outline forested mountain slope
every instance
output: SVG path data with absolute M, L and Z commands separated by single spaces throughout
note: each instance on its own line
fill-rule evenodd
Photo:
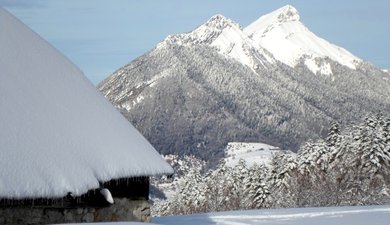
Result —
M 116 71 L 98 86 L 101 91 L 144 136 L 162 153 L 186 154 L 190 153 L 208 160 L 218 160 L 223 154 L 223 150 L 228 142 L 263 142 L 286 149 L 297 150 L 304 141 L 321 137 L 326 133 L 326 129 L 332 121 L 348 123 L 372 112 L 383 111 L 390 112 L 390 81 L 387 73 L 360 59 L 345 50 L 333 45 L 331 53 L 305 50 L 297 53 L 293 64 L 281 59 L 265 41 L 259 41 L 264 24 L 256 34 L 253 26 L 243 30 L 238 24 L 218 14 L 190 33 L 169 36 L 155 48 Z M 301 31 L 303 25 L 298 18 L 299 25 L 288 20 L 264 20 L 272 30 L 282 27 L 290 32 L 290 37 L 296 37 L 294 30 Z M 296 12 L 288 6 L 273 12 L 275 18 L 292 16 L 297 23 Z M 327 45 L 325 40 L 319 38 L 310 32 L 313 44 L 309 46 L 319 48 Z M 351 59 L 348 64 L 339 58 Z M 334 52 L 346 55 L 334 57 Z M 291 49 L 285 48 L 286 53 Z

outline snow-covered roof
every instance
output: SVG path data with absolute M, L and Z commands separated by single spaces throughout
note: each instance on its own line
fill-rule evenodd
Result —
M 78 196 L 91 189 L 98 188 L 99 183 L 119 178 L 173 173 L 172 169 L 162 158 L 145 138 L 103 97 L 76 66 L 54 48 L 25 25 L 5 10 L 0 8 L 0 164 L 0 198 L 16 198 L 61 197 L 70 192 Z

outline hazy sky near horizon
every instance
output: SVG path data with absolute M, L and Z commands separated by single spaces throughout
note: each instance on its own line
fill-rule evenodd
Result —
M 215 14 L 221 14 L 235 21 L 244 27 L 257 19 L 261 16 L 288 4 L 292 5 L 299 11 L 302 21 L 312 32 L 325 39 L 348 50 L 357 56 L 372 63 L 380 68 L 390 68 L 390 0 L 365 0 L 343 1 L 330 0 L 326 1 L 318 0 L 279 0 L 273 1 L 251 0 L 127 0 L 108 1 L 104 0 L 0 0 L 0 6 L 4 7 L 30 27 L 58 49 L 83 70 L 86 76 L 95 84 L 101 81 L 116 70 L 137 57 L 152 49 L 168 35 L 191 31 L 206 21 Z

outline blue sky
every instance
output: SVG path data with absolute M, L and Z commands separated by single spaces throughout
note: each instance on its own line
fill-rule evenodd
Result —
M 301 20 L 309 29 L 319 36 L 335 44 L 345 48 L 357 56 L 372 63 L 381 68 L 390 68 L 390 0 L 321 1 L 317 0 L 276 1 L 256 0 L 146 0 L 33 0 L 0 0 L 0 4 L 29 26 L 62 52 L 83 70 L 86 75 L 95 85 L 117 69 L 156 46 L 161 41 L 169 34 L 187 32 L 192 30 L 206 21 L 215 14 L 222 14 L 232 19 L 243 27 L 254 21 L 261 16 L 287 4 L 294 6 L 300 12 Z

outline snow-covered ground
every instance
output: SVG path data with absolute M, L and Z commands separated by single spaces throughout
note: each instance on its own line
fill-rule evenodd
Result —
M 85 223 L 69 224 L 62 224 L 65 225 L 157 225 L 155 224 L 150 223 L 134 222 L 108 222 L 106 223 Z M 60 225 L 59 223 L 58 225 Z
M 225 150 L 226 157 L 225 160 L 227 166 L 233 166 L 237 165 L 240 159 L 244 160 L 248 166 L 253 166 L 255 163 L 259 165 L 270 165 L 273 154 L 278 152 L 283 153 L 288 153 L 295 154 L 290 151 L 282 150 L 276 147 L 262 143 L 257 143 L 235 142 L 229 142 Z
M 283 224 L 294 225 L 376 225 L 388 225 L 390 222 L 390 205 L 382 206 L 369 206 L 347 207 L 310 208 L 280 209 L 272 209 L 236 211 L 200 214 L 184 216 L 176 216 L 160 217 L 154 218 L 151 225 L 161 224 L 162 225 L 260 225 L 264 224 L 269 225 L 279 225 Z M 127 222 L 114 222 L 110 223 L 98 223 L 101 225 L 145 225 L 145 223 Z M 94 225 L 92 223 L 81 225 Z
M 259 210 L 237 211 L 201 214 L 186 216 L 174 216 L 154 218 L 152 222 L 156 224 L 169 225 L 260 225 L 264 224 L 271 225 L 281 224 L 298 225 L 333 225 L 337 224 L 342 225 L 386 225 L 390 224 L 390 205 L 383 206 L 371 206 L 349 207 L 310 208 L 286 209 L 271 209 Z
M 385 205 L 381 206 L 368 206 L 346 207 L 307 208 L 281 209 L 268 209 L 258 210 L 236 211 L 212 213 L 183 216 L 179 216 L 157 217 L 153 219 L 152 223 L 124 222 L 98 223 L 84 223 L 79 225 L 91 225 L 95 224 L 106 225 L 143 225 L 147 224 L 154 225 L 160 224 L 161 225 L 260 225 L 264 224 L 269 225 L 279 225 L 283 224 L 294 225 L 376 225 L 388 225 L 390 222 L 390 205 Z M 76 225 L 78 224 L 66 224 L 69 225 Z

